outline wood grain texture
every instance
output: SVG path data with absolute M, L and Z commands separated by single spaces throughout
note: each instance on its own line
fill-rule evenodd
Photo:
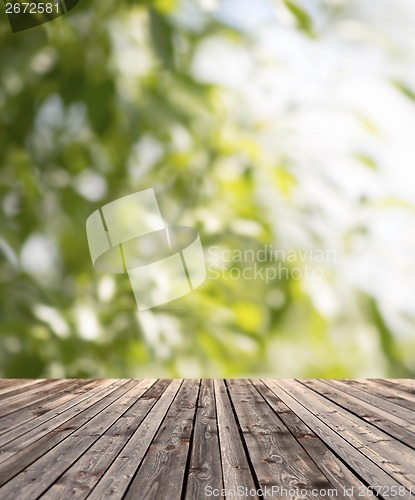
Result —
M 205 499 L 206 486 L 221 490 L 223 486 L 218 433 L 216 414 L 216 409 L 214 389 L 214 382 L 211 380 L 203 380 L 201 384 L 196 415 L 192 448 L 187 478 L 186 493 L 185 499 L 190 500 Z
M 254 385 L 281 419 L 290 431 L 314 461 L 317 466 L 330 482 L 337 490 L 337 498 L 347 498 L 343 493 L 344 489 L 358 491 L 364 489 L 364 484 L 327 446 L 286 404 L 261 381 L 253 381 Z M 372 495 L 362 495 L 358 498 L 363 498 L 374 497 Z
M 281 420 L 255 388 L 247 380 L 228 380 L 229 390 L 247 447 L 251 460 L 255 464 L 255 471 L 260 487 L 282 487 L 288 490 L 300 487 L 310 495 L 313 490 L 323 490 L 328 489 L 332 486 Z M 286 497 L 293 500 L 299 497 L 296 493 L 288 493 Z M 315 494 L 315 498 L 324 498 L 319 494 Z
M 415 386 L 414 380 L 384 379 L 360 380 L 174 380 L 160 379 L 46 380 L 0 380 L 0 499 L 102 499 L 197 500 L 214 498 L 250 498 L 319 499 L 374 498 L 374 490 L 378 498 L 413 499 L 415 495 Z
M 114 395 L 106 401 L 110 403 L 104 409 L 81 426 L 68 436 L 64 442 L 60 442 L 6 485 L 3 494 L 8 495 L 15 491 L 19 491 L 15 498 L 23 499 L 30 495 L 38 496 L 43 493 L 91 446 L 120 418 L 136 400 L 142 396 L 156 380 L 144 380 L 140 382 L 133 381 L 127 382 L 117 394 L 117 400 Z M 47 470 L 47 474 L 42 473 Z
M 224 488 L 228 491 L 236 491 L 241 484 L 250 490 L 256 489 L 254 476 L 251 470 L 248 455 L 245 450 L 240 435 L 240 431 L 231 404 L 224 380 L 214 380 L 218 427 L 219 434 Z M 258 498 L 258 495 L 252 495 L 251 498 Z
M 180 498 L 184 478 L 186 470 L 186 464 L 189 451 L 189 445 L 194 423 L 200 381 L 185 380 L 182 385 L 166 415 L 163 422 L 147 452 L 140 467 L 140 473 L 135 476 L 125 496 L 126 499 L 172 498 Z
M 120 416 L 116 422 L 103 433 L 95 442 L 49 489 L 42 497 L 46 499 L 63 498 L 86 498 L 96 484 L 111 464 L 113 460 L 120 452 L 169 384 L 165 379 L 152 385 L 147 390 L 147 385 L 143 385 L 140 389 L 141 395 L 137 394 L 137 398 L 124 414 Z
M 367 485 L 379 485 L 383 487 L 397 488 L 401 485 L 375 463 L 369 459 L 351 444 L 349 442 L 341 431 L 339 433 L 328 424 L 321 420 L 316 414 L 313 403 L 309 404 L 301 399 L 301 391 L 299 395 L 288 386 L 286 381 L 273 381 L 264 381 L 284 402 L 302 420 L 350 467 L 357 476 L 361 477 Z M 411 499 L 411 496 L 407 489 L 403 498 Z M 330 417 L 334 412 L 330 408 L 327 413 Z
M 97 396 L 96 401 L 91 407 L 84 409 L 82 404 L 77 408 L 74 416 L 64 423 L 33 442 L 29 446 L 24 446 L 20 441 L 17 445 L 13 441 L 0 450 L 7 458 L 0 465 L 0 485 L 5 484 L 31 464 L 41 457 L 51 449 L 73 433 L 79 427 L 86 423 L 107 406 L 125 392 L 124 385 L 128 385 L 126 381 L 121 381 L 109 387 L 108 391 L 104 391 L 105 398 L 102 393 Z
M 12 441 L 15 448 L 20 443 L 21 448 L 40 438 L 40 437 L 66 421 L 73 415 L 77 413 L 82 406 L 77 406 L 84 401 L 83 407 L 94 400 L 94 396 L 98 395 L 108 387 L 114 384 L 116 380 L 102 380 L 104 381 L 93 380 L 81 385 L 70 393 L 60 398 L 57 407 L 33 418 L 25 423 L 11 429 L 0 436 L 0 463 L 2 462 L 4 453 L 7 449 L 5 445 Z
M 343 386 L 335 381 L 304 380 L 303 383 L 328 399 L 341 406 L 350 412 L 405 444 L 415 449 L 415 425 L 409 423 L 405 420 L 382 409 L 378 408 L 366 401 L 353 396 L 353 392 L 349 393 L 342 392 Z
M 122 498 L 128 487 L 132 479 L 138 471 L 142 460 L 145 455 L 168 411 L 181 386 L 182 382 L 177 380 L 173 380 L 154 406 L 151 412 L 144 420 L 134 433 L 129 441 L 122 451 L 114 460 L 111 466 L 90 495 L 90 500 L 98 500 L 102 498 Z

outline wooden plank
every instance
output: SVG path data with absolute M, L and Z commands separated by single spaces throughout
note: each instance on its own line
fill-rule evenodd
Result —
M 407 398 L 408 394 L 414 397 L 415 393 L 415 386 L 408 386 L 394 380 L 388 379 L 371 379 L 376 383 L 383 387 L 387 386 L 386 387 L 392 390 L 392 392 L 404 398 Z
M 307 402 L 305 406 L 297 398 L 296 392 L 286 385 L 287 380 L 263 380 L 266 385 L 312 430 L 346 463 L 355 471 L 358 471 L 359 476 L 369 485 L 380 485 L 384 487 L 390 487 L 399 488 L 401 485 L 375 463 L 369 459 L 347 441 L 342 434 L 339 434 L 323 421 L 317 417 L 313 408 Z M 413 498 L 409 491 L 405 490 L 401 498 L 409 500 Z M 331 410 L 327 410 L 329 415 L 331 414 Z
M 406 387 L 410 389 L 415 390 L 415 379 L 387 379 L 391 382 L 393 382 L 397 384 L 401 387 Z
M 155 382 L 154 378 L 138 382 L 133 380 L 125 384 L 121 389 L 128 389 L 115 398 L 101 411 L 73 432 L 63 441 L 53 447 L 49 452 L 45 453 L 29 466 L 23 470 L 0 489 L 0 495 L 7 498 L 12 496 L 16 499 L 27 499 L 29 495 L 33 498 L 37 497 L 46 491 L 60 475 L 66 471 L 77 459 L 81 455 L 130 407 L 136 399 L 140 397 Z M 48 474 L 43 474 L 46 469 Z
M 4 390 L 8 390 L 10 387 L 13 391 L 13 389 L 27 384 L 32 384 L 40 380 L 42 380 L 43 381 L 47 379 L 0 379 L 0 394 L 2 394 Z
M 325 398 L 305 387 L 297 381 L 278 381 L 278 385 L 284 388 L 300 402 L 312 410 L 317 417 L 335 431 L 343 436 L 351 444 L 369 459 L 376 463 L 388 474 L 399 483 L 410 489 L 415 481 L 415 454 L 412 450 L 381 431 L 364 422 L 333 403 L 329 403 Z M 385 483 L 377 483 L 383 486 Z
M 379 384 L 377 381 L 368 379 L 356 379 L 357 385 L 362 390 L 386 399 L 393 402 L 398 405 L 403 406 L 408 409 L 414 411 L 415 409 L 415 393 L 408 392 L 413 389 L 407 388 L 406 387 L 407 391 L 399 391 L 396 387 L 392 389 L 392 388 Z
M 317 466 L 330 482 L 337 490 L 338 494 L 336 498 L 373 498 L 373 494 L 369 495 L 365 495 L 365 484 L 360 481 L 350 470 L 328 447 L 325 442 L 318 437 L 275 393 L 261 381 L 252 381 L 257 389 L 282 420 L 286 426 L 307 452 Z M 346 490 L 352 492 L 354 492 L 346 496 L 342 493 Z
M 229 391 L 250 457 L 253 464 L 259 485 L 262 489 L 273 488 L 268 496 L 272 498 L 284 498 L 296 499 L 300 496 L 295 490 L 296 485 L 315 499 L 328 498 L 321 492 L 333 489 L 332 485 L 316 466 L 309 456 L 250 382 L 245 380 L 228 380 Z M 288 492 L 281 496 L 280 489 L 284 488 Z
M 61 388 L 61 390 L 51 394 L 42 399 L 38 399 L 33 403 L 18 409 L 7 415 L 0 418 L 0 436 L 14 428 L 21 425 L 29 420 L 41 415 L 54 408 L 58 405 L 62 395 L 70 395 L 73 390 L 80 384 L 75 381 L 70 381 Z
M 415 406 L 411 409 L 409 408 L 414 405 L 408 401 L 405 402 L 409 407 L 404 407 L 399 401 L 404 401 L 404 400 L 398 396 L 391 395 L 386 398 L 384 392 L 376 390 L 350 380 L 340 380 L 331 382 L 341 388 L 344 392 L 364 401 L 366 401 L 375 407 L 383 410 L 392 415 L 404 420 L 409 424 L 406 425 L 415 424 Z
M 24 469 L 74 432 L 130 389 L 132 384 L 124 380 L 120 380 L 92 398 L 93 404 L 89 406 L 91 402 L 86 403 L 87 409 L 83 408 L 83 403 L 79 404 L 75 409 L 75 416 L 38 439 L 28 446 L 22 448 L 22 443 L 13 442 L 2 448 L 2 453 L 7 455 L 7 460 L 0 464 L 0 487 L 9 481 Z M 0 489 L 0 499 L 1 497 L 2 489 Z
M 237 491 L 238 487 L 243 486 L 253 491 L 256 487 L 251 471 L 248 459 L 242 443 L 242 437 L 239 431 L 238 425 L 235 419 L 226 386 L 223 380 L 215 380 L 214 382 L 217 417 L 222 466 L 224 490 L 229 491 Z M 258 495 L 253 495 L 249 498 L 258 498 Z
M 189 443 L 191 438 L 200 382 L 195 380 L 185 380 L 167 413 L 162 424 L 149 448 L 147 453 L 142 462 L 138 473 L 130 484 L 124 498 L 127 500 L 131 499 L 180 498 L 185 472 L 186 463 L 189 451 Z
M 43 380 L 35 384 L 26 385 L 0 396 L 0 415 L 4 415 L 4 410 L 10 405 L 17 401 L 21 402 L 22 407 L 26 398 L 34 394 L 39 393 L 57 385 L 59 385 L 66 379 L 51 379 L 49 380 Z
M 0 379 L 0 391 L 5 387 L 7 387 L 11 385 L 17 381 L 19 380 L 17 379 Z
M 96 379 L 88 382 L 81 383 L 79 387 L 75 389 L 56 400 L 57 405 L 54 409 L 37 416 L 1 435 L 0 436 L 0 463 L 5 460 L 4 456 L 5 445 L 19 438 L 19 441 L 14 441 L 13 446 L 16 447 L 19 442 L 22 448 L 30 444 L 66 421 L 70 419 L 73 415 L 68 410 L 83 401 L 88 401 L 96 394 L 115 383 L 115 379 L 110 379 L 102 380 Z M 79 410 L 75 408 L 75 414 Z
M 182 384 L 182 380 L 173 380 L 159 399 L 150 412 L 132 436 L 122 451 L 115 459 L 109 468 L 93 490 L 88 498 L 90 500 L 100 500 L 103 498 L 122 498 L 127 489 L 150 445 L 178 391 Z
M 10 419 L 10 428 L 0 436 L 0 498 L 81 498 L 135 498 L 140 499 L 167 498 L 189 500 L 207 498 L 214 489 L 223 494 L 226 489 L 230 497 L 241 488 L 253 491 L 262 488 L 266 498 L 300 498 L 295 489 L 307 490 L 309 498 L 374 498 L 367 490 L 367 485 L 383 487 L 384 498 L 413 498 L 415 493 L 415 424 L 414 420 L 415 386 L 413 382 L 375 379 L 347 381 L 317 380 L 223 381 L 219 380 L 187 381 L 145 381 L 141 383 L 135 380 L 0 380 L 0 400 L 8 406 L 0 406 L 3 412 L 13 411 L 0 418 L 0 422 Z M 400 489 L 397 495 L 385 489 L 393 486 Z M 15 426 L 12 415 L 23 421 Z M 271 486 L 280 487 L 273 495 Z M 311 491 L 312 485 L 320 494 Z M 73 384 L 59 391 L 67 383 Z
M 345 393 L 341 384 L 334 380 L 326 380 L 322 381 L 314 380 L 301 380 L 303 384 L 311 388 L 326 398 L 329 399 L 357 416 L 363 420 L 385 432 L 394 438 L 399 440 L 408 446 L 415 448 L 415 425 L 410 424 L 406 421 L 379 408 L 370 403 L 357 398 L 350 394 Z
M 63 379 L 59 380 L 51 380 L 40 388 L 38 387 L 30 391 L 26 391 L 25 393 L 16 395 L 3 401 L 0 407 L 0 429 L 3 424 L 4 417 L 18 410 L 23 411 L 28 406 L 45 400 L 49 396 L 53 397 L 59 392 L 79 384 L 80 382 L 76 380 L 70 380 Z
M 19 382 L 13 381 L 9 381 L 11 383 L 1 387 L 0 390 L 0 405 L 7 398 L 16 394 L 19 394 L 39 385 L 41 386 L 46 384 L 50 381 L 47 379 L 23 380 L 23 379 Z
M 203 380 L 201 384 L 196 415 L 195 427 L 191 454 L 190 467 L 187 477 L 187 482 L 185 498 L 191 500 L 206 499 L 206 493 L 206 488 L 222 490 L 223 486 L 218 434 L 216 418 L 216 410 L 213 380 Z
M 160 380 L 143 395 L 101 436 L 43 495 L 42 500 L 50 499 L 76 497 L 77 499 L 86 498 L 92 489 L 98 482 L 108 468 L 121 451 L 130 438 L 170 383 L 168 380 Z

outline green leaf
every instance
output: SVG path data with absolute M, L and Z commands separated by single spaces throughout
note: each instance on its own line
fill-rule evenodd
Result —
M 399 90 L 407 97 L 412 100 L 415 101 L 415 91 L 413 90 L 408 86 L 402 82 L 398 81 L 392 81 L 393 85 Z
M 306 11 L 296 3 L 291 0 L 284 0 L 285 5 L 290 11 L 296 19 L 298 25 L 301 30 L 311 37 L 314 37 L 315 35 L 313 27 L 313 23 L 310 17 Z
M 409 370 L 401 361 L 394 336 L 383 317 L 376 301 L 372 297 L 369 300 L 369 308 L 372 316 L 373 322 L 378 331 L 381 348 L 389 364 L 390 375 L 401 377 L 413 377 L 414 373 Z
M 374 171 L 378 171 L 378 167 L 376 161 L 371 157 L 363 153 L 356 153 L 355 156 L 357 160 L 358 160 L 370 169 Z
M 174 50 L 172 38 L 173 35 L 171 27 L 164 16 L 160 15 L 155 9 L 151 8 L 150 11 L 150 31 L 155 51 L 165 66 L 169 69 L 174 69 Z

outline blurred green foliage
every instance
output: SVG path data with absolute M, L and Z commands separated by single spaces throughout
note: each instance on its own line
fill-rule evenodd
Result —
M 208 279 L 197 291 L 175 302 L 144 313 L 137 313 L 128 279 L 97 274 L 92 267 L 85 234 L 85 219 L 102 204 L 139 190 L 154 187 L 168 223 L 195 226 L 200 232 L 204 249 L 260 249 L 272 243 L 277 249 L 280 239 L 275 224 L 276 212 L 270 210 L 258 178 L 263 175 L 278 207 L 289 206 L 297 180 L 284 163 L 269 161 L 248 128 L 228 114 L 226 102 L 234 97 L 220 86 L 196 81 L 191 70 L 196 48 L 206 37 L 216 34 L 248 48 L 249 36 L 210 16 L 195 30 L 177 22 L 175 2 L 164 0 L 148 3 L 132 0 L 119 3 L 82 1 L 70 14 L 29 31 L 13 35 L 3 14 L 0 27 L 0 201 L 1 244 L 0 249 L 0 373 L 2 377 L 260 376 L 341 377 L 375 375 L 411 376 L 406 345 L 400 344 L 389 330 L 373 300 L 360 292 L 337 319 L 325 317 L 315 306 L 302 281 L 285 278 L 268 283 L 261 280 Z M 311 19 L 301 7 L 290 0 L 286 2 L 304 36 L 316 35 Z M 45 263 L 37 264 L 41 253 Z

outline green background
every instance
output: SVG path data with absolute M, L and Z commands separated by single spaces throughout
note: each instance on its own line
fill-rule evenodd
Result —
M 410 333 L 414 324 L 410 312 L 396 310 L 391 321 L 386 302 L 339 271 L 354 238 L 363 238 L 363 247 L 369 247 L 372 237 L 363 219 L 350 224 L 334 243 L 324 239 L 316 228 L 330 220 L 331 206 L 317 206 L 318 194 L 307 204 L 299 193 L 310 175 L 302 177 L 302 153 L 275 128 L 264 138 L 268 123 L 251 119 L 250 108 L 235 88 L 194 76 L 195 54 L 206 40 L 217 39 L 217 48 L 230 46 L 254 59 L 258 68 L 266 68 L 268 57 L 256 49 L 256 32 L 217 16 L 198 2 L 153 1 L 93 2 L 83 0 L 71 13 L 37 28 L 13 34 L 4 13 L 0 16 L 0 377 L 120 377 L 169 376 L 238 377 L 251 376 L 306 377 L 413 376 L 415 369 L 415 335 L 400 331 L 401 317 Z M 197 227 L 207 254 L 212 246 L 224 250 L 262 249 L 266 245 L 298 252 L 311 248 L 336 252 L 336 262 L 325 263 L 320 286 L 313 293 L 307 280 L 283 277 L 274 281 L 213 278 L 208 259 L 208 276 L 204 285 L 184 298 L 143 313 L 137 313 L 128 279 L 94 272 L 85 235 L 85 221 L 92 212 L 109 201 L 154 186 L 162 212 L 169 223 Z M 277 3 L 288 21 L 270 28 L 285 34 L 288 48 L 292 35 L 302 47 L 315 48 L 340 19 L 365 24 L 365 14 L 342 2 L 320 2 L 316 13 L 289 1 Z M 401 74 L 385 80 L 412 110 L 411 84 Z M 377 145 L 372 153 L 353 151 L 362 168 L 383 180 L 376 161 Z M 380 218 L 383 210 L 397 207 L 413 216 L 413 206 L 399 198 L 375 204 Z M 369 39 L 385 57 L 400 57 L 405 65 L 405 52 L 397 55 L 381 41 Z M 372 201 L 369 196 L 351 196 L 353 208 L 364 211 Z M 288 219 L 302 234 L 301 242 L 287 237 L 284 223 Z M 319 305 L 322 293 L 335 298 L 337 306 L 331 312 Z M 375 136 L 376 123 L 356 112 L 356 119 Z M 317 168 L 312 176 L 323 183 L 327 181 Z M 310 141 L 317 140 L 316 130 L 308 130 Z M 303 106 L 301 102 L 286 103 L 289 109 Z M 276 68 L 283 76 L 288 70 L 282 63 Z M 252 264 L 235 262 L 231 265 L 241 269 Z M 352 55 L 359 52 L 359 44 L 351 43 Z M 235 57 L 235 69 L 244 62 Z M 286 119 L 275 114 L 276 124 Z M 345 194 L 334 190 L 334 199 Z M 297 263 L 284 262 L 284 266 L 295 267 Z M 397 284 L 401 276 L 393 271 Z

